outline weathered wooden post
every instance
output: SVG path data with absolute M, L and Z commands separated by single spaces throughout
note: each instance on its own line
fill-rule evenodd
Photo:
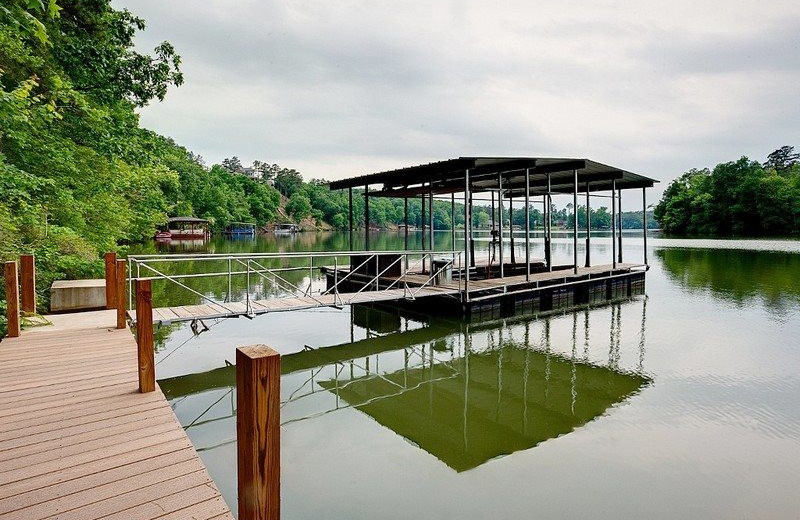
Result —
M 126 302 L 126 260 L 117 260 L 115 272 L 116 278 L 117 312 L 117 329 L 121 329 L 126 328 L 127 322 L 125 300 Z
M 35 259 L 33 254 L 24 254 L 20 256 L 20 271 L 21 293 L 21 311 L 29 313 L 36 313 L 35 281 Z
M 17 262 L 13 261 L 6 262 L 4 271 L 7 308 L 7 337 L 18 337 L 20 334 L 19 295 L 18 282 Z
M 104 256 L 105 268 L 105 283 L 106 305 L 106 309 L 111 309 L 116 308 L 116 277 L 115 273 L 116 269 L 116 253 L 112 252 L 106 252 Z
M 151 281 L 136 279 L 136 316 L 138 355 L 139 388 L 142 393 L 155 391 L 155 370 L 153 336 L 152 302 Z
M 238 474 L 238 520 L 278 520 L 280 516 L 280 354 L 263 344 L 237 348 L 236 359 Z

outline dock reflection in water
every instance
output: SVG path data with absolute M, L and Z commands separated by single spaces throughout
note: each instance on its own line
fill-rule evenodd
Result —
M 287 426 L 352 407 L 358 410 L 460 473 L 496 458 L 533 447 L 586 425 L 652 383 L 643 370 L 646 297 L 592 310 L 592 319 L 611 315 L 599 328 L 611 331 L 601 346 L 590 331 L 590 310 L 580 310 L 559 316 L 520 316 L 486 322 L 452 322 L 431 318 L 412 319 L 390 312 L 361 307 L 351 308 L 351 326 L 366 328 L 367 338 L 335 346 L 307 350 L 282 356 L 282 426 Z M 213 450 L 235 443 L 235 367 L 230 365 L 206 372 L 166 379 L 159 382 L 198 450 Z M 641 330 L 630 332 L 639 335 L 639 351 L 628 356 L 631 367 L 620 366 L 621 312 L 641 313 Z M 551 319 L 572 320 L 572 337 L 551 338 Z

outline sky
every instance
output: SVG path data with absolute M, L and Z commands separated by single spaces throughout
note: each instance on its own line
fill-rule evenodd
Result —
M 656 195 L 683 172 L 746 156 L 761 161 L 773 150 L 785 144 L 800 147 L 800 1 L 611 0 L 535 2 L 375 1 L 113 0 L 114 8 L 126 8 L 146 20 L 147 28 L 136 37 L 137 48 L 149 52 L 164 39 L 172 42 L 181 56 L 186 84 L 170 90 L 165 100 L 140 109 L 142 125 L 173 138 L 212 164 L 236 154 L 247 165 L 255 159 L 297 169 L 307 178 L 335 179 L 460 156 L 527 156 L 588 158 L 661 180 Z

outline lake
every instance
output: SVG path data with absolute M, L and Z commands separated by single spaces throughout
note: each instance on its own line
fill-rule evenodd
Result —
M 669 239 L 649 236 L 646 295 L 615 303 L 542 315 L 519 315 L 483 321 L 358 307 L 328 308 L 206 322 L 208 331 L 175 324 L 157 330 L 157 379 L 230 506 L 236 511 L 236 474 L 234 348 L 263 342 L 282 353 L 282 515 L 287 519 L 438 518 L 798 518 L 800 514 L 800 327 L 800 242 L 791 240 L 711 240 Z M 302 234 L 169 247 L 161 250 L 217 252 L 347 250 L 347 234 Z M 154 305 L 193 303 L 193 293 L 154 281 Z M 640 232 L 625 233 L 624 261 L 640 263 L 643 253 Z M 591 240 L 594 263 L 611 262 L 611 238 L 601 233 Z M 403 249 L 402 234 L 384 231 L 370 240 L 373 249 Z M 568 234 L 557 234 L 553 246 L 555 262 L 572 262 L 572 241 Z M 228 298 L 226 280 L 204 280 L 192 287 L 216 299 Z M 324 284 L 316 271 L 293 273 L 291 282 L 316 289 Z M 452 248 L 450 232 L 436 233 L 437 248 Z M 542 257 L 542 240 L 534 240 L 532 256 Z M 282 292 L 264 283 L 257 296 Z M 476 253 L 488 247 L 485 235 L 476 243 Z M 155 245 L 146 245 L 134 252 L 155 252 Z M 234 299 L 242 297 L 243 285 L 234 288 Z M 413 233 L 411 248 L 419 247 L 420 237 Z

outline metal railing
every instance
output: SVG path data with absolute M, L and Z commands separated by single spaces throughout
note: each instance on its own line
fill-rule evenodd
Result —
M 211 303 L 233 314 L 241 314 L 228 304 L 233 303 L 234 278 L 244 278 L 244 301 L 247 315 L 253 315 L 252 296 L 259 284 L 266 285 L 280 293 L 292 297 L 303 296 L 319 306 L 336 307 L 353 303 L 356 296 L 366 290 L 387 291 L 397 288 L 402 284 L 403 298 L 414 299 L 425 288 L 433 284 L 441 274 L 449 270 L 456 272 L 463 268 L 462 251 L 429 251 L 423 250 L 401 251 L 327 251 L 271 253 L 220 254 L 206 253 L 198 254 L 132 255 L 128 256 L 129 290 L 128 308 L 133 309 L 134 281 L 139 280 L 164 280 L 191 293 L 205 303 Z M 223 301 L 189 286 L 188 280 L 214 277 L 227 279 L 227 292 Z M 332 270 L 333 283 L 325 289 L 313 290 L 314 283 L 322 269 Z M 292 282 L 288 278 L 291 272 L 308 272 L 308 284 Z M 361 286 L 352 292 L 341 291 L 347 281 L 349 286 Z M 320 297 L 333 294 L 333 303 Z M 458 288 L 460 292 L 463 277 L 458 275 Z M 355 258 L 361 263 L 350 265 L 350 258 Z M 426 272 L 424 268 L 426 260 L 432 268 Z M 414 275 L 415 281 L 409 280 Z

